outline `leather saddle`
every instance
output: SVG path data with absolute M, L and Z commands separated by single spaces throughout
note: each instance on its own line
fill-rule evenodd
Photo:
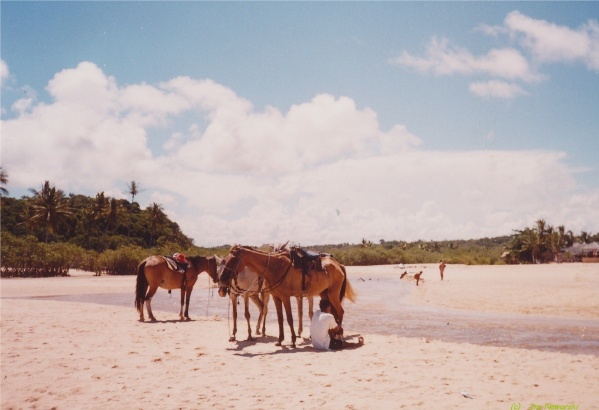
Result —
M 182 274 L 186 273 L 186 268 L 187 270 L 188 264 L 186 263 L 181 263 L 171 256 L 164 255 L 162 256 L 166 263 L 167 263 L 168 268 L 174 271 Z
M 289 252 L 294 268 L 302 271 L 302 291 L 306 292 L 306 277 L 309 276 L 310 271 L 323 271 L 322 258 L 324 256 L 329 256 L 327 254 L 311 251 L 301 247 L 292 247 Z

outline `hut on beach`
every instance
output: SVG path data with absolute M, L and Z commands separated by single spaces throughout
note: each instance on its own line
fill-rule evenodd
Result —
M 580 261 L 586 263 L 599 263 L 599 242 L 592 242 L 590 243 L 576 243 L 572 246 L 564 250 L 564 253 L 569 254 L 574 257 L 575 261 Z

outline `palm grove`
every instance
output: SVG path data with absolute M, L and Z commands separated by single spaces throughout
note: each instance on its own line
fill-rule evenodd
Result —
M 2 234 L 1 253 L 1 276 L 43 276 L 66 275 L 70 267 L 108 274 L 133 274 L 138 262 L 152 254 L 169 254 L 176 252 L 205 255 L 215 253 L 223 255 L 228 251 L 228 245 L 210 249 L 195 247 L 192 239 L 184 235 L 177 223 L 170 221 L 160 204 L 154 203 L 142 210 L 134 198 L 142 191 L 139 182 L 131 181 L 126 188 L 131 200 L 111 198 L 100 192 L 93 197 L 71 194 L 67 195 L 47 180 L 37 189 L 30 189 L 31 196 L 25 196 L 19 199 L 9 197 L 5 186 L 10 178 L 0 166 L 1 188 L 1 230 Z M 381 241 L 377 244 L 364 240 L 359 244 L 322 245 L 317 247 L 320 251 L 334 253 L 341 263 L 348 265 L 361 265 L 411 263 L 433 263 L 442 259 L 449 263 L 478 264 L 511 263 L 540 263 L 553 261 L 557 255 L 562 255 L 564 249 L 575 243 L 586 243 L 599 240 L 599 235 L 582 231 L 578 236 L 560 226 L 555 228 L 540 219 L 532 227 L 514 231 L 513 235 L 494 238 L 446 241 Z
M 2 187 L 2 276 L 37 276 L 45 274 L 64 274 L 71 267 L 110 273 L 124 273 L 119 271 L 136 267 L 130 262 L 118 267 L 118 259 L 130 259 L 138 261 L 147 256 L 150 250 L 163 253 L 175 250 L 188 250 L 192 245 L 192 240 L 184 235 L 177 223 L 170 221 L 160 204 L 154 203 L 142 210 L 134 198 L 140 191 L 140 184 L 133 180 L 127 187 L 131 200 L 111 198 L 101 192 L 92 197 L 71 194 L 67 195 L 46 180 L 39 189 L 30 189 L 31 195 L 18 199 L 7 197 L 8 192 Z M 8 183 L 8 176 L 2 170 L 2 185 Z

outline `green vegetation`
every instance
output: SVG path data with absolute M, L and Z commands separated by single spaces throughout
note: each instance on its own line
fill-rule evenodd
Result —
M 31 195 L 18 199 L 7 197 L 8 192 L 3 187 L 1 193 L 1 277 L 30 277 L 67 275 L 70 268 L 96 272 L 96 274 L 135 274 L 138 263 L 149 255 L 166 255 L 181 252 L 192 255 L 227 255 L 230 245 L 215 248 L 202 248 L 194 246 L 191 238 L 185 236 L 177 224 L 169 220 L 160 204 L 154 203 L 142 210 L 134 200 L 141 190 L 139 182 L 132 181 L 127 187 L 132 201 L 107 197 L 102 191 L 93 198 L 81 195 L 66 194 L 46 180 L 39 190 L 31 189 Z M 349 266 L 358 265 L 437 263 L 442 260 L 450 264 L 466 264 L 539 263 L 552 261 L 575 242 L 599 241 L 599 236 L 583 232 L 578 237 L 561 226 L 555 229 L 539 219 L 533 227 L 515 231 L 512 236 L 471 240 L 437 241 L 380 241 L 378 245 L 364 239 L 358 244 L 350 244 L 311 246 L 312 249 L 333 254 L 342 263 Z M 0 168 L 1 185 L 8 183 L 8 175 Z
M 363 240 L 361 244 L 355 245 L 346 244 L 340 245 L 327 245 L 314 248 L 324 252 L 331 253 L 342 263 L 349 266 L 356 265 L 362 265 L 432 263 L 438 263 L 441 259 L 447 263 L 476 265 L 481 264 L 494 264 L 503 263 L 500 257 L 509 243 L 510 237 L 499 237 L 474 240 L 435 241 L 418 241 L 414 242 L 396 241 L 381 241 L 377 246 L 371 242 Z
M 167 217 L 161 205 L 154 203 L 142 210 L 136 202 L 107 197 L 102 191 L 93 198 L 72 194 L 66 195 L 46 180 L 38 190 L 30 189 L 32 195 L 17 199 L 4 196 L 7 191 L 3 188 L 1 200 L 2 217 L 1 222 L 2 241 L 1 246 L 1 277 L 16 276 L 47 276 L 66 275 L 71 268 L 111 274 L 134 274 L 139 261 L 152 254 L 170 254 L 181 251 L 192 254 L 209 254 L 209 250 L 194 247 L 191 239 L 184 235 L 178 225 Z M 140 185 L 133 180 L 128 188 L 133 200 L 140 191 Z M 0 168 L 3 186 L 8 182 L 8 176 Z
M 504 256 L 508 263 L 544 263 L 559 260 L 568 260 L 570 257 L 565 249 L 572 246 L 575 243 L 589 243 L 595 241 L 599 241 L 599 233 L 594 235 L 587 232 L 583 231 L 576 237 L 571 230 L 566 231 L 565 226 L 559 226 L 556 228 L 547 224 L 545 220 L 540 219 L 532 227 L 521 230 L 516 230 Z

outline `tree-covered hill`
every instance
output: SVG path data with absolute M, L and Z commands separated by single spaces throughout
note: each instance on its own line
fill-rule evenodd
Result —
M 177 223 L 170 221 L 160 204 L 154 203 L 142 210 L 136 202 L 108 197 L 102 191 L 94 197 L 72 194 L 66 195 L 46 181 L 39 190 L 32 190 L 32 196 L 26 196 L 19 199 L 2 196 L 1 201 L 2 210 L 1 229 L 2 233 L 9 232 L 16 236 L 33 236 L 43 243 L 65 242 L 79 246 L 87 250 L 102 251 L 110 249 L 114 250 L 123 246 L 137 246 L 148 248 L 167 243 L 176 244 L 182 248 L 189 248 L 193 241 L 183 233 Z

